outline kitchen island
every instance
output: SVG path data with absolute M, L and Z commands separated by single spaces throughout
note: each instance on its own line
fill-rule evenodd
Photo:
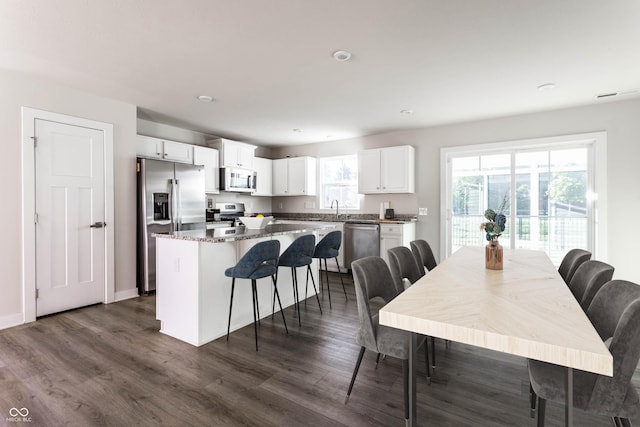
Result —
M 263 229 L 248 229 L 244 227 L 234 227 L 183 231 L 170 234 L 156 234 L 156 284 L 156 318 L 161 321 L 160 332 L 199 347 L 226 334 L 231 290 L 231 279 L 224 275 L 225 269 L 234 266 L 251 247 L 261 241 L 276 239 L 280 241 L 281 253 L 298 237 L 305 234 L 318 234 L 319 230 L 332 227 L 325 225 L 293 224 L 272 224 Z M 231 330 L 236 330 L 253 322 L 251 286 L 249 280 L 237 280 L 234 297 Z M 273 288 L 271 278 L 258 280 L 258 301 L 261 318 L 270 316 L 272 312 L 272 296 Z M 279 272 L 277 285 L 283 308 L 294 304 L 293 284 L 289 267 Z M 305 280 L 299 280 L 299 295 L 305 295 Z M 311 265 L 318 287 L 317 260 Z M 309 297 L 314 295 L 313 287 L 309 286 Z M 288 326 L 298 323 L 290 318 Z M 300 277 L 306 277 L 304 272 Z

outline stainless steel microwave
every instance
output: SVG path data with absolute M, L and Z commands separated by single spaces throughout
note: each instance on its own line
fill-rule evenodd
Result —
M 228 168 L 220 168 L 220 188 L 222 191 L 233 192 L 255 192 L 257 175 L 254 170 L 239 168 Z

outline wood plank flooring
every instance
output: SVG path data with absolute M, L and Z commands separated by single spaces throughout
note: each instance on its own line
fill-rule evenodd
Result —
M 314 298 L 302 305 L 302 327 L 298 327 L 292 306 L 285 310 L 289 331 L 286 336 L 280 317 L 262 319 L 259 331 L 259 353 L 254 350 L 253 326 L 248 326 L 232 334 L 228 343 L 223 338 L 198 348 L 159 333 L 159 322 L 155 320 L 155 297 L 142 297 L 108 305 L 98 305 L 42 318 L 34 323 L 0 331 L 0 425 L 28 425 L 10 420 L 9 408 L 28 408 L 32 426 L 324 426 L 404 426 L 401 362 L 389 357 L 375 367 L 375 354 L 366 352 L 350 401 L 344 403 L 346 392 L 359 349 L 354 340 L 358 316 L 352 280 L 345 275 L 349 300 L 345 301 L 337 274 L 332 274 L 331 281 L 333 309 L 329 309 L 327 295 L 323 299 L 324 315 L 320 314 Z M 418 422 L 424 426 L 535 426 L 535 420 L 529 417 L 526 361 L 522 358 L 455 343 L 446 349 L 442 340 L 436 340 L 437 366 L 430 386 L 423 377 L 418 379 Z M 610 426 L 610 419 L 575 410 L 575 426 Z M 547 426 L 563 426 L 564 408 L 551 402 L 547 408 Z M 258 292 L 270 292 L 266 281 Z M 424 373 L 424 362 L 421 358 L 420 372 Z

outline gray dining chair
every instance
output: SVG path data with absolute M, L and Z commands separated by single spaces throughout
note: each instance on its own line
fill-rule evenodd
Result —
M 596 294 L 604 284 L 608 282 L 612 279 L 614 272 L 614 267 L 606 263 L 595 260 L 588 260 L 578 267 L 569 284 L 570 289 L 576 299 L 580 304 L 585 313 Z
M 366 349 L 402 360 L 404 383 L 404 410 L 405 420 L 409 420 L 408 372 L 409 344 L 410 332 L 386 326 L 380 325 L 377 310 L 374 312 L 370 299 L 381 298 L 385 304 L 397 296 L 389 268 L 384 260 L 380 257 L 370 256 L 355 261 L 351 264 L 356 294 L 359 322 L 359 326 L 356 336 L 356 341 L 361 347 L 344 403 L 347 403 L 355 382 L 356 377 Z M 423 345 L 426 351 L 425 338 L 418 336 L 418 346 Z
M 390 269 L 398 294 L 425 275 L 424 268 L 418 263 L 411 250 L 403 246 L 399 246 L 387 250 Z M 432 367 L 436 369 L 435 341 L 434 337 L 431 337 Z M 430 373 L 428 370 L 427 375 L 428 380 L 430 380 Z M 427 364 L 429 363 L 427 359 Z
M 416 259 L 408 248 L 403 246 L 399 246 L 387 250 L 389 265 L 396 289 L 398 294 L 405 290 L 409 286 L 425 275 L 424 269 L 416 261 Z
M 428 272 L 429 271 L 433 270 L 437 265 L 436 259 L 430 246 L 426 240 L 415 240 L 410 242 L 411 249 L 419 265 L 424 266 Z
M 615 426 L 631 426 L 629 418 L 636 416 L 640 408 L 640 399 L 633 383 L 632 378 L 640 358 L 640 286 L 634 283 L 622 280 L 612 280 L 605 284 L 595 296 L 586 313 L 613 357 L 613 376 L 610 377 L 578 370 L 573 372 L 573 407 L 589 412 L 612 417 Z M 567 391 L 565 367 L 529 359 L 528 368 L 530 381 L 533 392 L 531 404 L 533 414 L 537 396 L 538 427 L 544 427 L 546 400 L 565 401 Z
M 565 255 L 558 269 L 559 273 L 567 285 L 569 284 L 578 267 L 583 263 L 590 259 L 592 254 L 588 251 L 581 249 L 572 249 Z

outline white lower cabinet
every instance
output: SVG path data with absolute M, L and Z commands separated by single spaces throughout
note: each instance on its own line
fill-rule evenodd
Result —
M 380 227 L 380 255 L 388 264 L 388 256 L 387 251 L 392 248 L 400 246 L 410 247 L 410 242 L 415 239 L 415 222 L 407 222 L 409 223 L 397 224 L 386 224 L 382 223 Z

